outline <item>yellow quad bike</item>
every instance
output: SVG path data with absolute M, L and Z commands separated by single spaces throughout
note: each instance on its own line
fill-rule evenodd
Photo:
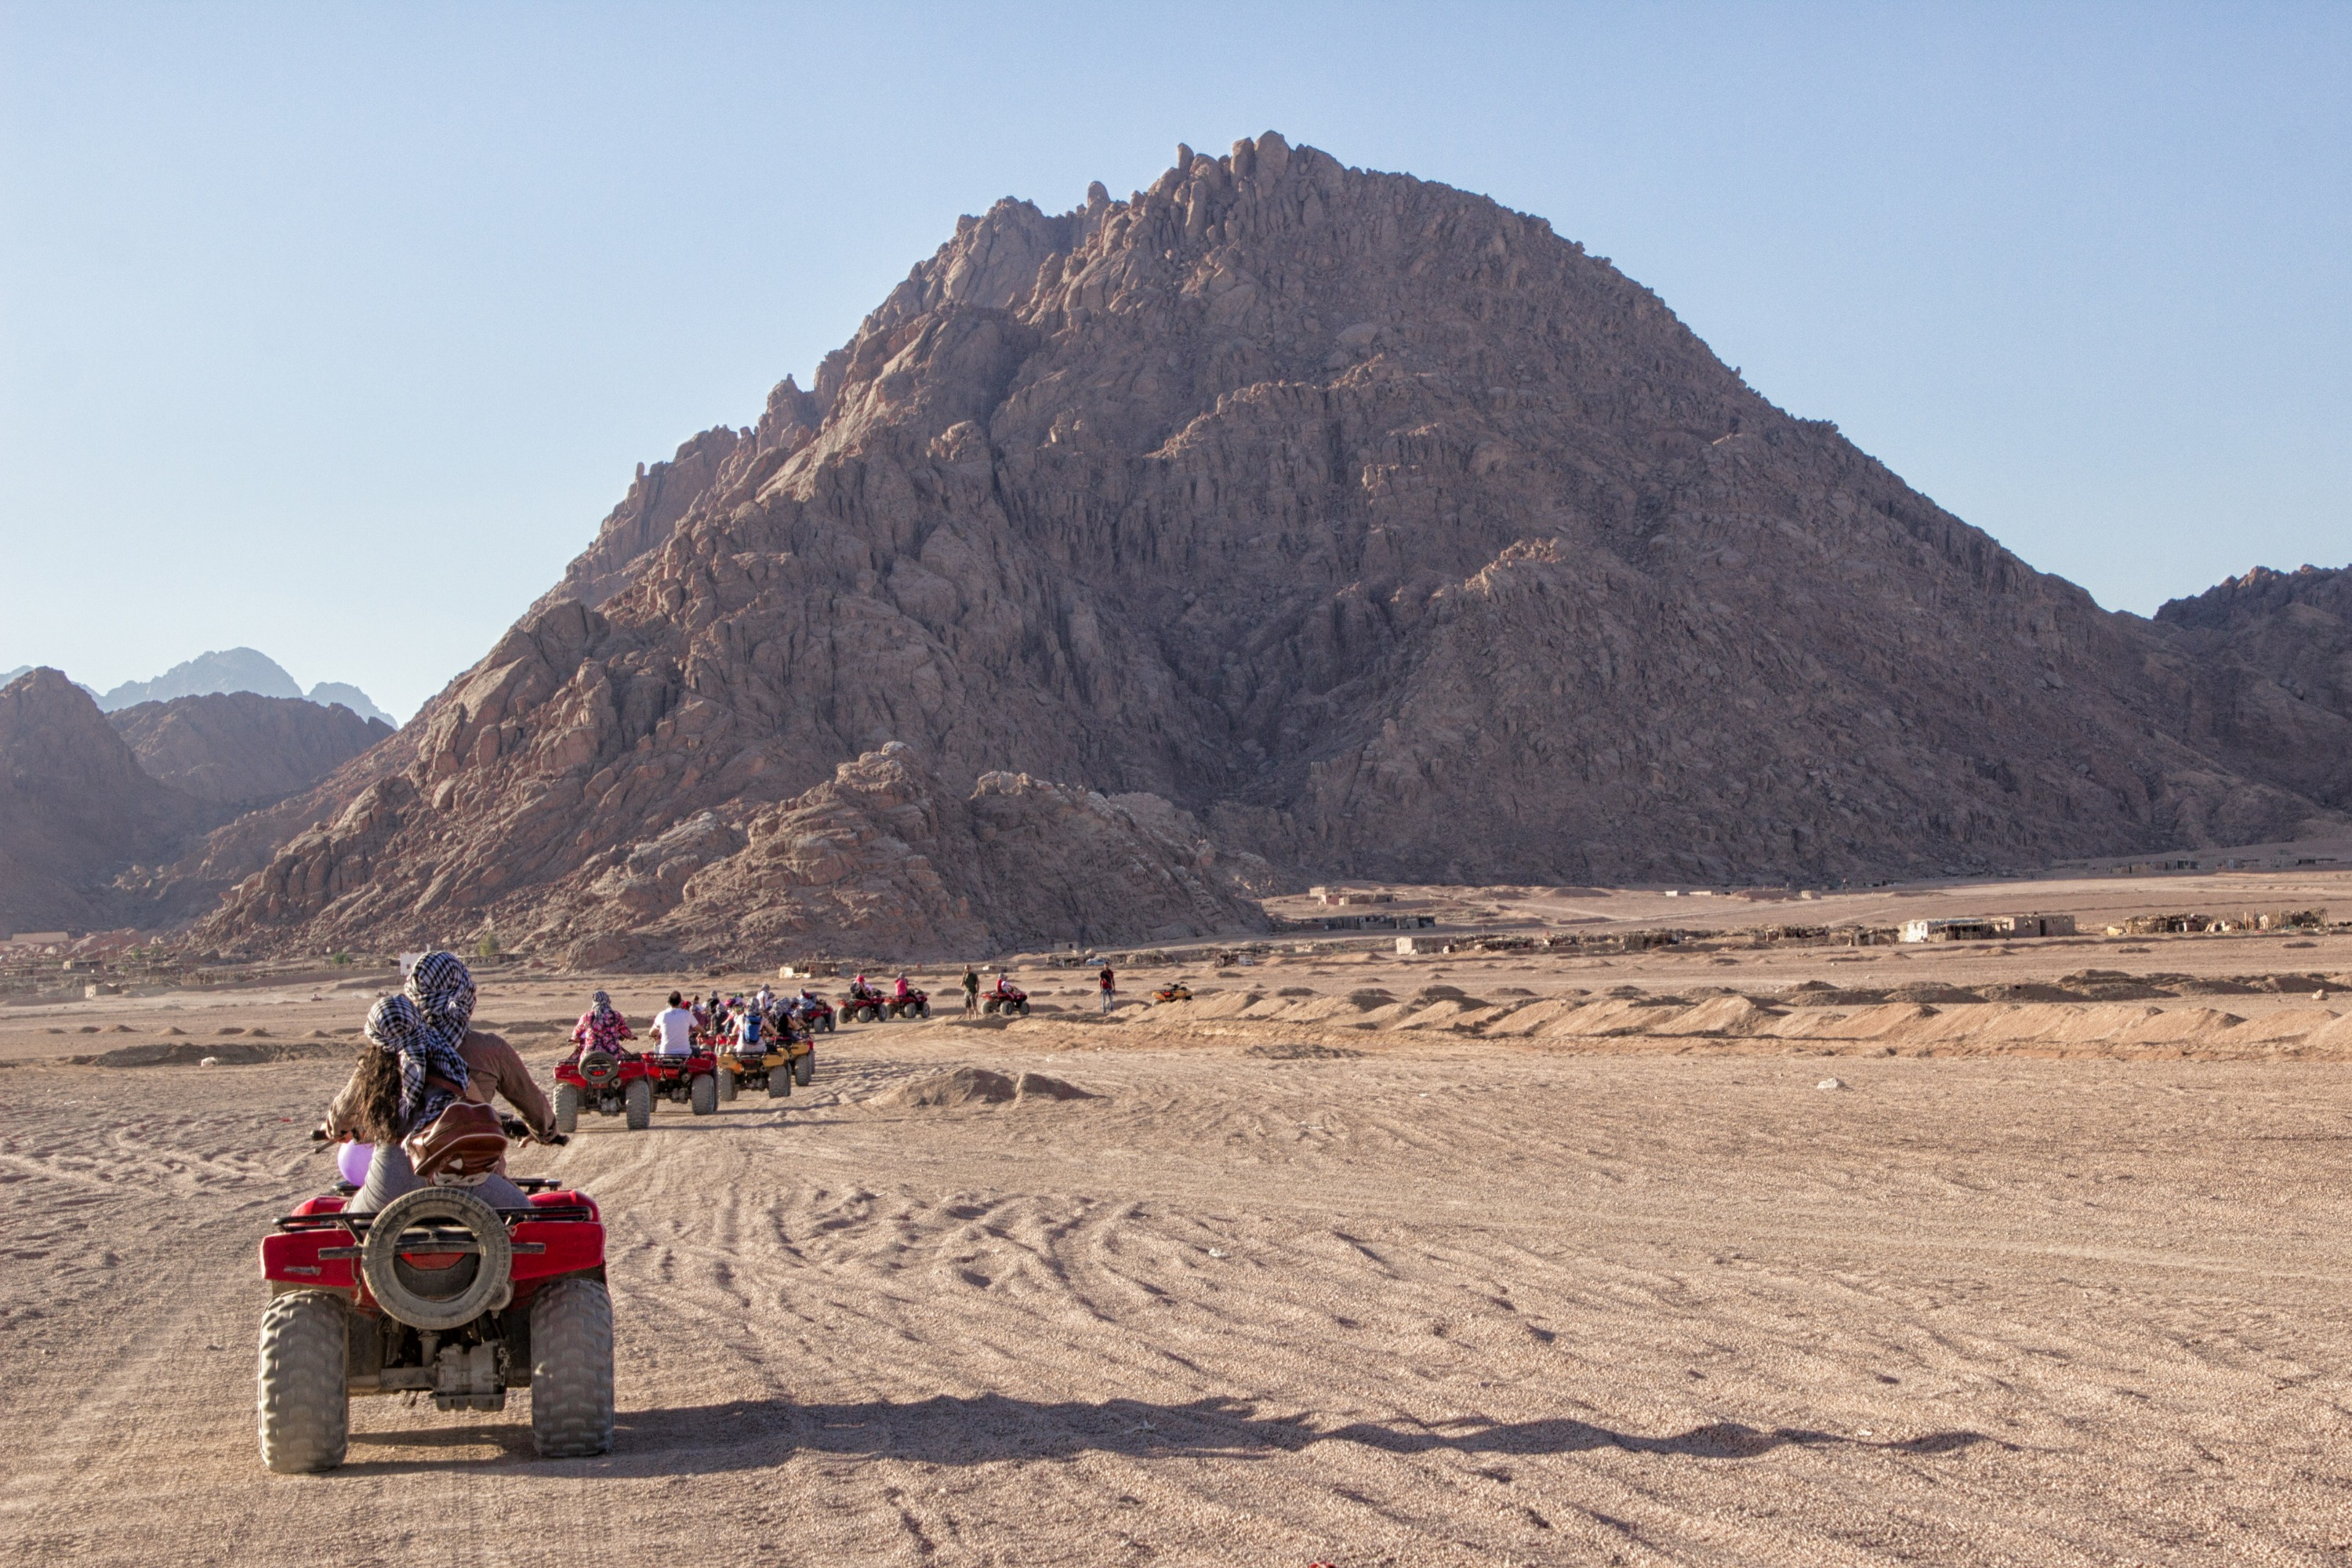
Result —
M 814 1043 L 806 1035 L 781 1032 L 748 1050 L 731 1042 L 719 1047 L 718 1098 L 722 1101 L 733 1100 L 741 1089 L 764 1089 L 770 1099 L 788 1098 L 795 1082 L 806 1087 L 814 1077 Z

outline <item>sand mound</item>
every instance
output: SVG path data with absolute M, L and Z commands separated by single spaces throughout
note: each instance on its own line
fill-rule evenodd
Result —
M 879 1107 L 897 1109 L 932 1109 L 1011 1102 L 1020 1091 L 1014 1079 L 985 1068 L 964 1067 L 908 1080 L 877 1096 L 869 1102 Z
M 1024 1101 L 1034 1100 L 1066 1100 L 1100 1099 L 1105 1097 L 1060 1079 L 1034 1072 L 1024 1071 L 1019 1077 L 1016 1086 L 1018 1099 Z
M 867 1103 L 884 1109 L 947 1109 L 1036 1100 L 1058 1101 L 1104 1098 L 1066 1081 L 1045 1075 L 1024 1071 L 1017 1079 L 986 1068 L 963 1067 L 908 1080 L 877 1095 Z
M 2352 1051 L 2352 1015 L 2346 1015 L 2305 1037 L 2303 1043 L 2306 1049 Z
M 1658 1033 L 1680 1036 L 1740 1036 L 1762 1033 L 1786 1016 L 1782 1013 L 1761 1006 L 1743 995 L 1720 995 L 1688 1010 L 1659 1028 Z

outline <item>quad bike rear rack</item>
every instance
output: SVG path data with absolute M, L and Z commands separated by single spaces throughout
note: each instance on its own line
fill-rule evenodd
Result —
M 337 1213 L 280 1215 L 274 1224 L 279 1232 L 297 1233 L 340 1229 L 363 1239 L 374 1218 L 373 1215 L 347 1215 Z M 509 1226 L 527 1221 L 589 1221 L 597 1217 L 593 1210 L 586 1204 L 564 1204 L 494 1210 Z M 469 1252 L 475 1249 L 469 1239 L 463 1245 L 420 1247 L 412 1250 Z M 512 1248 L 518 1252 L 544 1251 L 543 1246 L 534 1243 L 515 1243 Z M 461 1227 L 452 1231 L 453 1236 L 465 1237 Z M 430 1227 L 437 1239 L 441 1227 Z M 341 1255 L 331 1250 L 320 1256 Z

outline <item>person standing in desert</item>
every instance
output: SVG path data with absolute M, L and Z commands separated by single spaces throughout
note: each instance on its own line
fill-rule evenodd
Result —
M 1106 1016 L 1111 1014 L 1115 1007 L 1116 984 L 1114 970 L 1108 963 L 1105 963 L 1099 971 L 1098 983 L 1102 1013 Z

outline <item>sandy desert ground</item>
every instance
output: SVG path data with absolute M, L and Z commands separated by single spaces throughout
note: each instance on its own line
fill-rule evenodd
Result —
M 273 1218 L 330 1177 L 305 1134 L 339 1078 L 365 994 L 282 988 L 14 1009 L 0 1026 L 1 1560 L 12 1563 L 2329 1563 L 2352 1558 L 2352 1046 L 2329 1043 L 2352 998 L 2263 992 L 2122 1004 L 1804 1005 L 1797 985 L 1985 984 L 2084 970 L 2352 975 L 2352 937 L 1997 949 L 1588 960 L 1301 956 L 1200 980 L 1194 1004 L 1092 1021 L 1076 973 L 1035 988 L 1059 1012 L 995 1028 L 948 1021 L 848 1029 L 822 1042 L 819 1080 L 782 1107 L 746 1098 L 701 1121 L 667 1105 L 644 1134 L 592 1117 L 569 1148 L 519 1156 L 604 1203 L 620 1337 L 618 1447 L 607 1458 L 545 1463 L 531 1456 L 525 1394 L 495 1416 L 358 1400 L 351 1464 L 325 1478 L 267 1475 L 253 1440 L 254 1245 Z M 480 1009 L 544 1068 L 589 979 L 488 976 Z M 63 1053 L 257 1027 L 289 1059 L 255 1066 L 63 1066 Z M 1053 1075 L 1098 1099 L 910 1107 L 899 1086 L 964 1064 Z M 611 982 L 634 1014 L 657 985 Z

